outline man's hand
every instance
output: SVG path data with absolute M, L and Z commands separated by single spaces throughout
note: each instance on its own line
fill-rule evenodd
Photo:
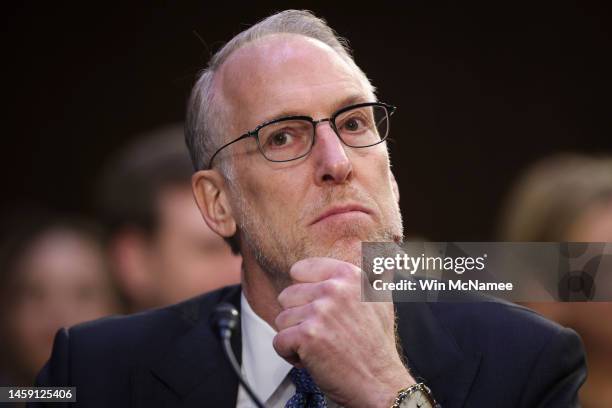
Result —
M 278 354 L 294 365 L 306 368 L 322 391 L 334 401 L 346 407 L 391 407 L 398 390 L 415 383 L 399 357 L 396 347 L 394 327 L 394 311 L 392 303 L 369 303 L 360 301 L 362 272 L 356 265 L 330 258 L 309 258 L 298 261 L 291 267 L 290 274 L 296 283 L 281 292 L 278 299 L 283 310 L 275 320 L 278 332 L 274 340 L 274 347 Z

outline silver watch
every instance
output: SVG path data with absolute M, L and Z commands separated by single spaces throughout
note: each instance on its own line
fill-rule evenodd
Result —
M 417 383 L 407 388 L 403 389 L 398 392 L 394 403 L 390 408 L 435 408 L 440 407 L 435 401 L 430 389 L 423 383 Z

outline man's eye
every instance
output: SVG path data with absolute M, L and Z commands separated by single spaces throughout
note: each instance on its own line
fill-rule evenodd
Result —
M 268 143 L 269 144 L 273 146 L 280 147 L 288 143 L 291 136 L 286 132 L 279 132 L 275 134 L 274 134 L 269 138 Z
M 342 127 L 345 130 L 351 132 L 359 131 L 363 126 L 363 122 L 360 118 L 354 117 L 347 119 L 344 123 Z

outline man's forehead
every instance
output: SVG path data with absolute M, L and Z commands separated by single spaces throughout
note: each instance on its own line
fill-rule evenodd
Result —
M 224 63 L 221 69 L 222 74 L 234 78 L 252 79 L 264 75 L 269 75 L 283 68 L 286 63 L 293 60 L 300 59 L 321 58 L 326 55 L 334 62 L 334 57 L 340 58 L 336 52 L 328 45 L 316 39 L 296 34 L 282 33 L 280 34 L 271 34 L 255 40 L 242 46 L 231 54 Z M 249 73 L 247 77 L 243 75 Z
M 313 112 L 297 111 L 313 104 L 313 97 L 324 105 L 327 99 L 332 104 L 349 96 L 363 94 L 365 99 L 369 98 L 366 86 L 357 71 L 338 55 L 335 50 L 318 40 L 294 34 L 277 34 L 264 37 L 244 46 L 236 51 L 228 58 L 219 71 L 217 90 L 223 92 L 223 99 L 233 105 L 234 112 L 239 109 L 242 116 L 261 116 L 260 112 L 268 111 L 274 116 L 272 107 L 284 110 L 296 110 L 296 114 L 314 114 Z M 325 100 L 321 100 L 320 95 L 326 95 Z M 259 120 L 271 119 L 259 117 Z

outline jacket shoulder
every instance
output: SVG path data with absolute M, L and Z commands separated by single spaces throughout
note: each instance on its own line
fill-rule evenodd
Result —
M 212 312 L 217 305 L 235 292 L 239 293 L 240 289 L 237 285 L 222 288 L 173 305 L 124 316 L 111 316 L 80 324 L 70 328 L 67 332 L 71 344 L 78 345 L 79 351 L 86 349 L 88 355 L 98 355 L 103 356 L 125 354 L 130 359 L 145 355 L 147 351 L 154 352 L 154 348 L 162 348 L 195 325 L 209 320 Z
M 430 312 L 430 327 L 436 327 L 432 332 L 450 339 L 447 344 L 462 355 L 478 361 L 478 370 L 471 387 L 470 400 L 477 406 L 489 406 L 494 400 L 505 401 L 510 406 L 522 407 L 533 406 L 576 406 L 577 392 L 586 377 L 585 355 L 581 339 L 574 331 L 549 320 L 525 307 L 499 300 L 487 299 L 487 301 L 463 303 L 428 303 L 421 306 Z M 430 350 L 431 358 L 435 358 L 434 351 Z
M 522 306 L 500 300 L 487 299 L 481 302 L 457 303 L 430 303 L 429 306 L 433 313 L 463 348 L 485 351 L 490 350 L 495 351 L 501 346 L 504 350 L 517 349 L 524 349 L 534 351 L 538 345 L 543 346 L 557 336 L 563 336 L 578 337 L 573 331 L 545 318 L 534 311 Z
M 236 285 L 223 288 L 174 305 L 125 316 L 111 316 L 59 330 L 56 335 L 51 357 L 37 378 L 37 385 L 54 386 L 82 386 L 83 391 L 103 378 L 106 386 L 117 390 L 117 395 L 121 395 L 121 388 L 128 387 L 131 380 L 130 376 L 139 368 L 148 366 L 164 356 L 171 344 L 197 325 L 207 324 L 211 314 L 217 304 L 229 298 L 237 299 L 240 292 L 240 286 Z

